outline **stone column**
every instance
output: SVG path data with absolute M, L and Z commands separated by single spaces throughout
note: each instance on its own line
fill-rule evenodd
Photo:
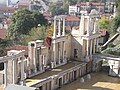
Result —
M 54 77 L 51 82 L 51 90 L 54 90 L 54 83 L 55 85 Z
M 7 67 L 8 69 L 7 65 L 8 67 L 8 62 L 4 62 L 4 89 L 7 85 Z
M 87 17 L 87 34 L 89 37 L 90 33 L 90 17 Z
M 94 30 L 93 32 L 95 35 L 96 31 L 96 19 L 94 22 Z
M 62 51 L 63 53 L 63 63 L 65 58 L 64 57 L 65 57 L 64 53 L 65 55 L 64 51 L 65 47 L 64 46 L 65 42 L 64 41 L 62 42 L 63 46 Z
M 16 60 L 13 60 L 13 84 L 17 83 L 16 82 Z
M 89 40 L 87 40 L 87 57 L 89 54 Z
M 65 36 L 65 18 L 63 18 L 63 30 L 62 35 Z
M 31 73 L 30 62 L 30 58 L 28 56 L 28 64 L 27 62 L 28 66 L 28 72 L 30 76 Z
M 61 36 L 61 20 L 59 19 L 58 31 L 58 36 Z
M 92 46 L 92 42 L 93 40 L 91 38 L 90 42 L 91 46 L 90 44 L 90 55 L 92 55 L 92 48 L 93 50 Z
M 96 51 L 96 39 L 95 37 L 94 42 L 93 55 Z
M 36 63 L 36 47 L 34 47 L 33 52 L 33 57 L 34 69 L 35 74 L 37 72 Z
M 24 58 L 22 56 L 21 61 L 21 85 L 25 85 L 24 80 Z
M 54 27 L 53 38 L 56 38 L 56 15 L 54 18 Z
M 44 67 L 46 67 L 46 62 L 47 64 L 46 59 L 46 55 L 43 55 L 43 57 Z
M 42 70 L 41 67 L 41 59 L 42 61 L 41 52 L 39 55 L 39 70 L 41 71 Z
M 96 38 L 96 51 L 97 53 L 98 49 L 99 38 Z
M 58 55 L 59 65 L 61 63 L 60 58 L 60 42 L 58 42 Z
M 56 43 L 54 39 L 53 47 L 54 59 L 54 66 L 56 66 Z

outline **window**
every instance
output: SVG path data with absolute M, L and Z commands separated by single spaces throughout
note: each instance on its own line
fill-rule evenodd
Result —
M 74 49 L 74 58 L 78 58 L 78 49 Z

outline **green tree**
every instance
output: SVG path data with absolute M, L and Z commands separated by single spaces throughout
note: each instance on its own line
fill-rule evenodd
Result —
M 118 27 L 120 27 L 120 16 L 116 16 L 116 17 L 112 19 L 109 25 L 109 28 L 108 28 L 111 33 L 111 34 L 115 34 L 117 31 Z
M 28 35 L 23 36 L 25 37 L 24 40 L 24 45 L 25 45 L 29 44 L 27 43 L 34 40 L 39 40 L 37 39 L 41 40 L 45 40 L 46 36 L 46 27 L 44 26 L 40 26 L 42 27 L 39 27 L 35 28 L 37 27 L 32 28 Z
M 100 20 L 99 18 L 98 25 L 100 29 L 108 29 L 109 23 L 109 19 L 108 19 L 104 17 L 103 16 Z
M 38 13 L 40 12 L 35 11 L 31 11 L 27 9 L 20 9 L 14 13 L 11 18 L 11 22 L 8 29 L 9 31 L 8 35 L 9 39 L 14 40 L 14 43 L 23 43 L 21 42 L 24 37 L 22 36 L 29 34 L 29 33 L 31 29 L 31 28 L 36 27 L 39 25 L 37 24 L 43 25 L 47 24 L 47 20 L 44 18 L 43 14 Z
M 117 15 L 120 15 L 120 0 L 116 0 L 116 5 L 117 11 Z
M 0 56 L 6 55 L 7 53 L 7 52 L 6 48 L 12 45 L 11 40 L 5 39 L 0 39 Z

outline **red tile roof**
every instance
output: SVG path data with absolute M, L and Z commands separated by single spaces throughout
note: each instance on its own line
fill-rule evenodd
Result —
M 1 11 L 4 12 L 9 12 L 13 13 L 16 9 L 15 7 L 12 7 L 0 6 L 0 13 Z
M 78 5 L 91 5 L 100 6 L 104 6 L 105 4 L 106 3 L 98 2 L 82 2 L 77 4 Z
M 66 26 L 65 29 L 67 30 L 71 30 L 71 27 L 70 26 Z
M 7 50 L 16 50 L 20 51 L 21 50 L 25 50 L 24 54 L 27 56 L 28 56 L 28 46 L 19 45 L 15 45 L 15 46 L 7 48 Z
M 80 19 L 78 17 L 74 16 L 67 16 L 66 19 L 66 21 L 80 21 Z
M 19 1 L 16 3 L 21 5 L 24 4 L 31 4 L 31 1 Z
M 5 39 L 5 38 L 7 34 L 7 30 L 5 29 L 0 29 L 0 37 L 1 39 Z

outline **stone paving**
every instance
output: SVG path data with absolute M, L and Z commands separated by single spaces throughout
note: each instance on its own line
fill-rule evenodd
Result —
M 3 90 L 3 85 L 0 85 L 0 90 Z
M 63 87 L 58 90 L 120 90 L 120 78 L 108 76 L 108 74 L 103 72 L 98 72 L 96 73 L 92 73 L 91 76 L 91 80 L 88 80 L 85 75 L 84 79 L 85 77 L 85 82 L 84 83 L 80 83 L 80 78 L 73 82 L 63 86 Z

